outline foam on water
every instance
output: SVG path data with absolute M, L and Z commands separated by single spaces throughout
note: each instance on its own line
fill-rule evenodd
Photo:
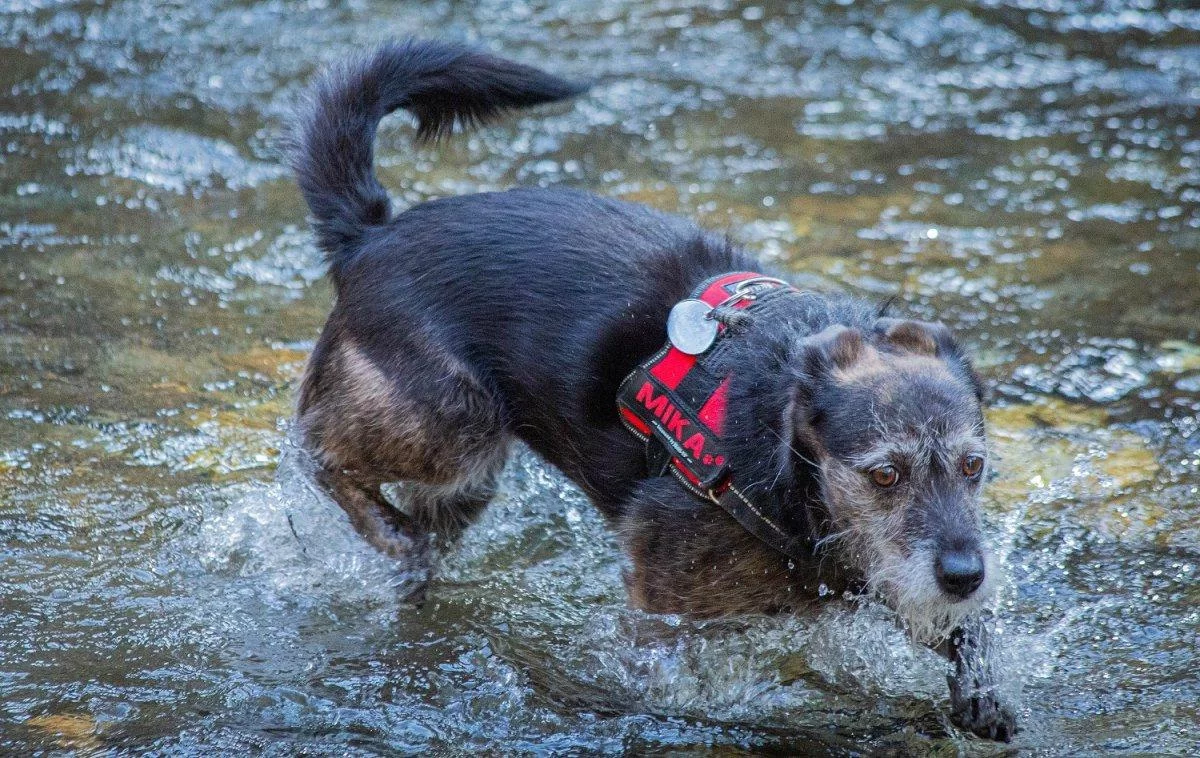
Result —
M 845 726 L 841 713 L 870 706 L 874 716 L 854 728 L 871 723 L 886 733 L 891 719 L 944 719 L 946 662 L 927 649 L 912 644 L 892 613 L 873 600 L 831 600 L 807 615 L 704 622 L 648 615 L 627 607 L 619 577 L 623 560 L 599 517 L 574 488 L 522 450 L 505 473 L 499 498 L 464 538 L 459 549 L 445 555 L 425 607 L 406 605 L 397 599 L 408 580 L 402 567 L 366 546 L 334 503 L 313 488 L 310 461 L 289 443 L 273 483 L 236 487 L 220 511 L 205 516 L 198 529 L 196 551 L 205 572 L 233 583 L 240 610 L 255 616 L 302 608 L 305 618 L 332 611 L 351 624 L 380 625 L 369 635 L 388 649 L 400 641 L 378 636 L 380 628 L 392 624 L 433 635 L 448 656 L 441 675 L 433 675 L 431 696 L 447 711 L 485 720 L 470 727 L 495 739 L 516 736 L 513 724 L 550 709 L 557 720 L 574 713 L 656 714 L 663 717 L 829 732 Z M 1040 673 L 1018 663 L 1045 657 L 1050 637 L 1001 630 L 999 658 L 1021 678 Z M 394 716 L 419 706 L 408 695 L 393 703 Z M 302 721 L 321 720 L 322 704 L 309 702 Z M 283 633 L 303 646 L 307 631 L 295 627 Z M 1020 696 L 1015 682 L 1006 682 L 1007 695 Z M 379 670 L 384 681 L 406 674 Z M 343 628 L 343 633 L 360 634 L 362 628 Z
M 360 603 L 396 609 L 403 589 L 412 581 L 399 564 L 374 550 L 355 533 L 343 511 L 316 487 L 311 478 L 314 467 L 305 452 L 287 438 L 273 483 L 240 486 L 229 495 L 229 504 L 218 513 L 205 517 L 200 526 L 196 555 L 206 570 L 215 574 L 230 575 L 253 584 L 262 602 L 272 606 L 287 603 L 316 606 L 336 601 L 349 604 Z

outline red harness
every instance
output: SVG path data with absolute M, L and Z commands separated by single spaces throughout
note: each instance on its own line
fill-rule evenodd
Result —
M 718 276 L 701 284 L 692 296 L 713 308 L 705 318 L 717 319 L 717 331 L 713 343 L 696 356 L 687 353 L 670 343 L 624 378 L 616 397 L 620 417 L 625 427 L 647 445 L 647 460 L 654 476 L 670 471 L 689 492 L 719 504 L 753 534 L 790 557 L 810 557 L 809 542 L 786 531 L 765 487 L 735 481 L 737 473 L 730 470 L 722 439 L 730 377 L 710 372 L 707 359 L 726 336 L 727 327 L 718 319 L 723 309 L 752 310 L 767 296 L 796 291 L 788 283 L 753 272 L 736 272 Z

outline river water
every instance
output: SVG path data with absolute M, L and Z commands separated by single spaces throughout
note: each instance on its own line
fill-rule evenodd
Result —
M 974 2 L 511 2 L 0 0 L 0 753 L 43 751 L 184 753 L 592 753 L 596 752 L 993 754 L 997 748 L 948 727 L 942 663 L 909 645 L 879 606 L 832 601 L 813 617 L 696 623 L 627 609 L 618 549 L 582 496 L 526 453 L 508 469 L 502 495 L 444 564 L 423 608 L 397 601 L 398 569 L 355 538 L 338 509 L 308 489 L 288 440 L 293 387 L 331 300 L 300 200 L 276 149 L 299 91 L 320 66 L 388 38 L 414 34 L 459 39 L 596 83 L 592 93 L 436 148 L 413 149 L 405 119 L 389 121 L 379 144 L 380 175 L 401 203 L 516 184 L 578 186 L 693 216 L 789 268 L 802 286 L 846 289 L 881 301 L 895 295 L 912 312 L 956 327 L 992 389 L 991 429 L 999 471 L 987 495 L 990 531 L 1009 571 L 997 604 L 1005 666 L 1024 726 L 1014 744 L 1034 754 L 1187 753 L 1200 749 L 1200 584 L 1200 9 L 1168 0 L 978 0 Z

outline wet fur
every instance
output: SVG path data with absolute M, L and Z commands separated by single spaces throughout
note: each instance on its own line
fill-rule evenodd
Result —
M 927 513 L 919 525 L 869 499 L 857 510 L 848 506 L 861 482 L 839 484 L 846 461 L 871 452 L 849 422 L 839 436 L 837 414 L 868 414 L 902 358 L 912 373 L 978 415 L 978 381 L 944 327 L 880 318 L 877 307 L 854 298 L 810 293 L 790 297 L 767 318 L 737 314 L 723 359 L 735 368 L 725 435 L 731 466 L 744 481 L 761 481 L 790 505 L 786 527 L 824 545 L 807 563 L 790 560 L 755 539 L 715 504 L 696 498 L 668 477 L 650 476 L 642 445 L 619 425 L 614 401 L 620 379 L 664 343 L 667 310 L 710 275 L 762 267 L 728 240 L 653 209 L 569 190 L 521 189 L 433 200 L 392 216 L 388 197 L 372 173 L 372 142 L 379 119 L 399 107 L 416 114 L 422 137 L 439 136 L 514 108 L 566 98 L 582 88 L 528 67 L 442 43 L 406 42 L 336 70 L 318 84 L 296 137 L 293 164 L 338 293 L 336 302 L 311 357 L 299 396 L 298 415 L 306 445 L 320 464 L 319 481 L 371 543 L 427 575 L 436 542 L 450 544 L 490 500 L 512 439 L 522 440 L 581 487 L 621 537 L 633 563 L 627 579 L 632 602 L 648 610 L 704 616 L 789 610 L 817 600 L 821 583 L 831 590 L 877 588 L 923 634 L 932 638 L 950 631 L 920 584 L 931 580 L 912 563 L 936 536 Z M 996 718 L 970 728 L 997 736 Z M 400 481 L 394 502 L 384 497 L 382 485 Z

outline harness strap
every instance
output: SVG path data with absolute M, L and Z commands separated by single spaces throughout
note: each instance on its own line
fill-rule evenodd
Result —
M 763 512 L 756 502 L 763 502 L 770 494 L 758 491 L 752 487 L 742 490 L 730 483 L 715 502 L 738 521 L 745 529 L 765 543 L 787 556 L 801 560 L 811 557 L 812 553 L 811 545 L 807 539 L 791 535 L 780 525 Z
M 726 333 L 726 326 L 718 320 L 716 341 L 698 356 L 686 353 L 669 343 L 625 378 L 618 389 L 617 404 L 622 425 L 646 444 L 647 464 L 651 475 L 673 474 L 685 488 L 697 496 L 715 502 L 760 540 L 790 557 L 801 558 L 808 556 L 806 540 L 790 535 L 771 514 L 777 509 L 766 507 L 773 495 L 761 486 L 735 484 L 736 472 L 731 472 L 722 439 L 730 377 L 714 374 L 706 364 Z M 700 285 L 692 296 L 713 308 L 706 318 L 715 318 L 718 308 L 753 309 L 768 293 L 796 291 L 789 284 L 754 272 L 734 272 L 713 277 Z

